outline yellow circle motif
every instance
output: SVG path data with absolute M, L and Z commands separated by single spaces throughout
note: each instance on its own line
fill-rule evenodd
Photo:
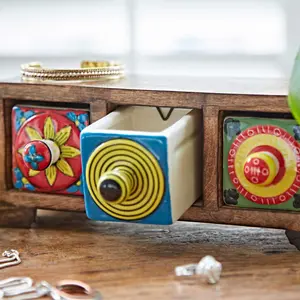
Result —
M 165 186 L 163 171 L 153 154 L 137 142 L 126 139 L 113 139 L 103 143 L 95 149 L 87 161 L 86 174 L 86 180 L 89 192 L 95 202 L 104 212 L 113 217 L 124 220 L 134 220 L 141 219 L 149 215 L 155 211 L 159 205 L 163 197 Z M 99 183 L 108 173 L 110 178 L 115 177 L 116 181 L 120 184 L 122 193 L 120 200 L 114 202 L 106 201 L 101 195 L 99 191 Z M 122 177 L 114 175 L 119 172 L 126 176 L 126 180 L 122 182 Z M 129 189 L 131 190 L 130 196 L 126 193 Z
M 237 178 L 238 178 L 242 186 L 250 193 L 257 196 L 264 197 L 274 197 L 279 195 L 285 192 L 293 183 L 297 174 L 297 158 L 292 148 L 285 140 L 273 135 L 267 134 L 258 134 L 247 139 L 243 142 L 237 150 L 234 164 Z M 262 186 L 252 183 L 248 181 L 244 174 L 244 163 L 252 149 L 259 146 L 266 145 L 272 146 L 280 151 L 284 158 L 286 171 L 284 177 L 276 184 L 269 186 Z

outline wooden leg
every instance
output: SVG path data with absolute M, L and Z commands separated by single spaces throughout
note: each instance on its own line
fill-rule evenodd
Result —
M 0 206 L 0 227 L 9 227 L 26 228 L 30 228 L 33 223 L 35 222 L 36 216 L 36 209 L 32 208 L 20 208 L 12 207 Z
M 290 243 L 291 244 L 295 246 L 299 251 L 300 249 L 300 232 L 296 231 L 288 230 L 287 229 L 285 233 Z

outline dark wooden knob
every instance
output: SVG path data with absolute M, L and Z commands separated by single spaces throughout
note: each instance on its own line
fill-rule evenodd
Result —
M 100 185 L 99 190 L 101 195 L 106 201 L 113 202 L 119 200 L 122 194 L 122 190 L 119 184 L 114 180 L 110 179 L 105 179 L 107 180 L 102 181 Z

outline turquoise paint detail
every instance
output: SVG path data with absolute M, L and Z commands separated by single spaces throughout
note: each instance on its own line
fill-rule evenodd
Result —
M 24 111 L 20 108 L 16 106 L 12 108 L 15 113 L 15 125 L 16 131 L 20 131 L 19 130 L 24 122 L 30 118 L 35 115 L 35 112 L 31 110 L 25 111 Z
M 123 134 L 109 133 L 86 132 L 82 132 L 80 137 L 81 149 L 81 155 L 83 170 L 83 187 L 85 206 L 87 215 L 89 219 L 100 221 L 124 222 L 131 223 L 154 224 L 161 225 L 169 225 L 173 223 L 172 218 L 171 203 L 170 199 L 168 165 L 167 144 L 167 140 L 165 136 L 130 135 Z M 130 221 L 122 220 L 112 217 L 100 209 L 91 196 L 87 187 L 85 175 L 87 162 L 90 156 L 97 147 L 102 143 L 112 139 L 123 139 L 131 139 L 132 140 L 140 144 L 150 151 L 156 158 L 163 172 L 165 181 L 165 191 L 162 199 L 158 207 L 153 213 L 142 219 Z
M 82 184 L 83 178 L 82 174 L 79 181 L 78 181 L 67 189 L 66 191 L 70 193 L 74 193 L 79 192 L 83 194 L 83 189 Z
M 34 191 L 35 189 L 35 187 L 30 183 L 27 180 L 24 176 L 19 168 L 14 168 L 14 170 L 13 170 L 15 178 L 14 183 L 15 188 L 20 189 L 24 188 L 30 191 Z
M 35 145 L 31 145 L 29 148 L 28 154 L 24 156 L 24 160 L 32 166 L 30 167 L 34 170 L 37 170 L 38 168 L 38 164 L 44 160 L 44 157 L 42 155 L 38 154 L 37 154 Z
M 82 114 L 78 115 L 77 115 L 73 112 L 68 112 L 66 115 L 66 117 L 74 123 L 78 128 L 81 132 L 89 123 L 89 118 L 87 113 Z

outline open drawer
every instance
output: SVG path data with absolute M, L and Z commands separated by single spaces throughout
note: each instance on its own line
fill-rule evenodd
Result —
M 168 120 L 163 120 L 155 107 L 138 107 L 121 107 L 87 127 L 81 133 L 81 145 L 85 204 L 88 217 L 93 220 L 110 221 L 128 221 L 151 224 L 170 224 L 179 219 L 182 214 L 200 197 L 202 188 L 201 183 L 201 170 L 202 144 L 201 137 L 202 127 L 200 111 L 184 109 L 175 109 Z

